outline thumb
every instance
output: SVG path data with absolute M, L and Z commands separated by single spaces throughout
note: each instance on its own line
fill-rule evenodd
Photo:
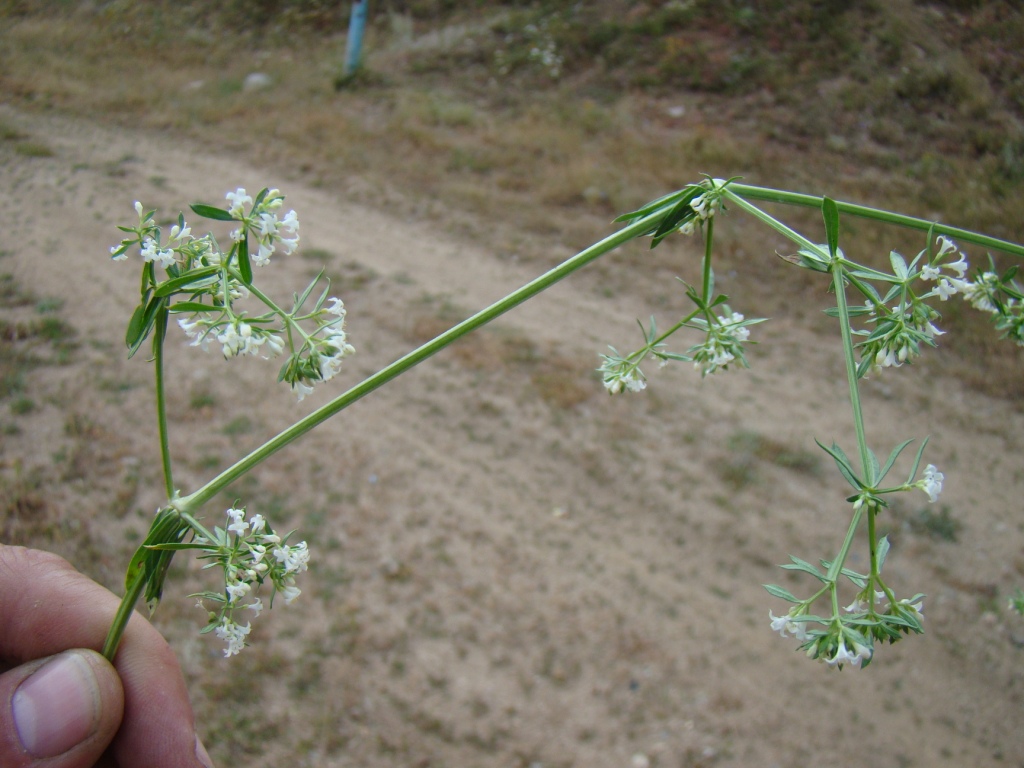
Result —
M 32 661 L 0 674 L 0 765 L 8 768 L 92 768 L 119 728 L 124 708 L 124 696 L 120 679 L 112 666 L 99 654 L 90 650 L 75 649 L 44 659 Z

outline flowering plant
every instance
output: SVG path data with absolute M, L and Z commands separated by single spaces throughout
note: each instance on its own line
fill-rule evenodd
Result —
M 708 178 L 624 216 L 619 230 L 377 372 L 304 417 L 188 495 L 174 485 L 167 430 L 163 348 L 172 314 L 192 346 L 207 349 L 216 342 L 227 360 L 242 355 L 284 358 L 277 377 L 301 400 L 319 384 L 335 377 L 354 350 L 345 331 L 345 307 L 321 272 L 285 309 L 255 285 L 255 268 L 267 267 L 278 250 L 288 256 L 299 246 L 299 222 L 294 210 L 282 215 L 284 197 L 277 189 L 264 189 L 253 198 L 242 188 L 226 194 L 227 206 L 192 205 L 197 216 L 234 226 L 225 251 L 213 234 L 194 235 L 181 214 L 164 237 L 151 212 L 136 202 L 137 224 L 119 228 L 127 235 L 110 250 L 113 260 L 123 261 L 137 251 L 142 263 L 140 302 L 129 322 L 125 340 L 131 355 L 151 339 L 166 503 L 157 513 L 148 535 L 128 566 L 126 593 L 104 650 L 111 659 L 134 605 L 142 597 L 155 609 L 172 556 L 189 549 L 223 574 L 223 587 L 195 595 L 210 610 L 206 629 L 225 641 L 225 656 L 235 655 L 245 646 L 252 624 L 238 616 L 258 617 L 264 605 L 256 593 L 265 585 L 288 604 L 300 594 L 295 578 L 308 568 L 310 553 L 306 543 L 291 544 L 292 534 L 278 535 L 267 520 L 237 504 L 227 510 L 225 527 L 207 528 L 197 514 L 217 492 L 311 429 L 459 338 L 475 330 L 606 253 L 637 237 L 651 236 L 653 247 L 674 233 L 704 236 L 701 284 L 683 286 L 693 308 L 663 332 L 651 317 L 638 350 L 624 356 L 612 347 L 599 368 L 608 393 L 639 392 L 648 384 L 641 367 L 650 358 L 662 364 L 690 361 L 703 377 L 746 366 L 752 327 L 766 320 L 744 317 L 716 288 L 712 263 L 715 225 L 728 205 L 743 210 L 793 241 L 797 250 L 783 259 L 829 279 L 836 303 L 825 312 L 838 321 L 855 433 L 856 462 L 838 444 L 820 445 L 852 488 L 849 526 L 838 553 L 815 564 L 794 556 L 783 568 L 811 575 L 818 586 L 802 599 L 777 584 L 765 585 L 770 594 L 792 605 L 782 616 L 768 611 L 772 630 L 795 637 L 809 656 L 836 667 L 869 665 L 877 642 L 892 642 L 923 629 L 923 594 L 900 598 L 880 574 L 891 546 L 875 525 L 894 494 L 920 489 L 934 502 L 943 488 L 944 474 L 930 463 L 919 473 L 927 440 L 921 440 L 906 480 L 885 481 L 912 439 L 893 447 L 883 463 L 867 443 L 859 391 L 861 379 L 910 363 L 940 336 L 938 305 L 957 295 L 992 315 L 1001 334 L 1024 346 L 1024 294 L 1014 280 L 1015 271 L 977 270 L 971 279 L 967 259 L 953 239 L 1024 257 L 1024 247 L 965 230 L 831 200 Z M 839 246 L 841 213 L 927 231 L 927 246 L 909 261 L 894 251 L 889 256 L 890 272 L 850 260 Z M 817 244 L 754 205 L 751 200 L 821 208 L 826 242 Z M 864 574 L 845 565 L 865 518 L 870 569 Z M 683 330 L 697 334 L 697 340 L 680 352 L 669 351 L 668 339 Z M 852 602 L 841 610 L 840 590 L 852 585 Z M 851 291 L 864 303 L 848 302 Z M 814 613 L 820 600 L 826 611 Z

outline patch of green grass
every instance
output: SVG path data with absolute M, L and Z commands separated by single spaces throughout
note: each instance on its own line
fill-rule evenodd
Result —
M 255 425 L 249 417 L 242 415 L 228 422 L 223 428 L 223 433 L 228 436 L 238 436 L 251 433 L 255 429 Z
M 918 533 L 926 534 L 932 538 L 948 542 L 956 542 L 960 531 L 962 527 L 962 523 L 952 517 L 949 506 L 944 505 L 939 508 L 938 512 L 934 512 L 932 507 L 924 507 L 911 517 L 908 522 L 912 530 Z
M 27 141 L 21 141 L 14 144 L 14 151 L 23 156 L 33 158 L 45 158 L 52 157 L 56 154 L 50 147 L 42 143 Z
M 10 407 L 12 414 L 17 415 L 24 415 L 32 412 L 35 410 L 36 406 L 35 402 L 29 397 L 23 395 L 16 398 L 11 402 Z

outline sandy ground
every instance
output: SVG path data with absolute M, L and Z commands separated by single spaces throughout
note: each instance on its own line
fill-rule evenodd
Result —
M 845 533 L 847 488 L 812 439 L 854 445 L 835 340 L 783 317 L 756 329 L 753 369 L 702 380 L 687 366 L 653 371 L 648 393 L 608 399 L 592 371 L 607 343 L 630 349 L 653 298 L 676 290 L 619 262 L 579 274 L 356 405 L 234 486 L 206 512 L 213 522 L 236 499 L 307 539 L 315 557 L 302 599 L 259 620 L 250 649 L 226 661 L 215 638 L 197 636 L 204 618 L 187 593 L 216 585 L 180 557 L 155 621 L 177 649 L 189 679 L 204 739 L 219 765 L 370 766 L 792 766 L 797 765 L 1024 766 L 1022 619 L 1005 611 L 1006 596 L 1023 582 L 1021 437 L 1024 419 L 1018 406 L 976 394 L 940 375 L 941 354 L 867 385 L 868 437 L 881 454 L 906 437 L 932 436 L 926 458 L 947 473 L 941 507 L 960 525 L 956 542 L 937 538 L 916 522 L 928 504 L 923 493 L 904 500 L 885 523 L 893 543 L 886 573 L 900 596 L 925 591 L 926 634 L 879 650 L 869 669 L 838 672 L 806 659 L 769 629 L 768 612 L 785 610 L 760 585 L 776 581 L 800 593 L 810 586 L 775 568 L 792 554 L 813 560 L 833 554 Z M 345 389 L 448 325 L 534 277 L 534 268 L 390 211 L 372 210 L 293 178 L 269 178 L 257 159 L 227 159 L 162 138 L 0 110 L 0 117 L 54 153 L 33 158 L 0 141 L 0 268 L 30 300 L 2 310 L 6 319 L 32 318 L 42 302 L 78 331 L 68 359 L 26 370 L 22 395 L 33 405 L 0 412 L 6 541 L 54 549 L 116 591 L 124 567 L 162 497 L 146 356 L 125 361 L 122 332 L 137 295 L 136 264 L 109 262 L 108 251 L 137 198 L 171 216 L 194 200 L 219 204 L 228 188 L 279 186 L 302 219 L 303 251 L 260 272 L 265 288 L 280 296 L 301 288 L 323 262 L 349 309 L 349 329 L 358 353 L 331 387 Z M 324 392 L 299 405 L 275 379 L 275 363 L 199 353 L 173 332 L 169 344 L 171 430 L 178 485 L 186 492 L 327 398 Z M 642 259 L 695 258 L 694 244 L 683 243 Z M 659 313 L 666 322 L 682 307 L 682 293 Z M 51 345 L 27 338 L 38 357 L 53 357 Z

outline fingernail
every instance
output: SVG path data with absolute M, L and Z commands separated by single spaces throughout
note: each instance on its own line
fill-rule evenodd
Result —
M 205 768 L 214 768 L 214 765 L 198 735 L 196 737 L 196 745 L 195 749 L 196 757 Z
M 98 683 L 90 665 L 81 655 L 72 651 L 55 657 L 22 682 L 12 697 L 12 712 L 17 731 L 23 747 L 35 757 L 46 758 L 62 754 L 81 742 L 94 732 L 98 725 L 100 710 L 100 695 Z

